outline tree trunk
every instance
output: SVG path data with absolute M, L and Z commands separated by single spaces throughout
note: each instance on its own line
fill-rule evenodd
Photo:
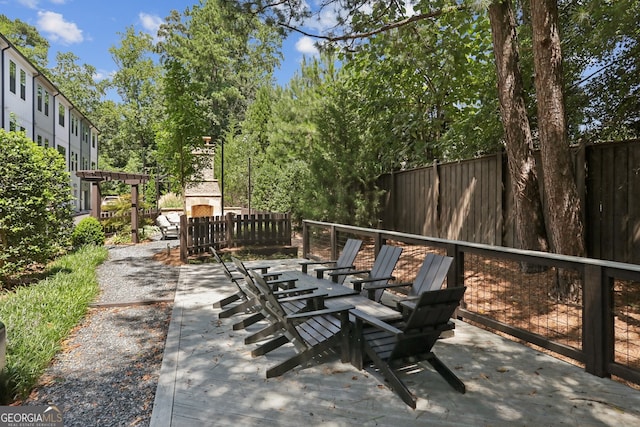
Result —
M 531 16 L 533 32 L 533 46 L 536 94 L 537 100 L 539 136 L 541 148 L 541 158 L 543 169 L 544 192 L 548 206 L 547 227 L 552 249 L 556 253 L 579 256 L 585 256 L 584 229 L 580 201 L 573 171 L 566 127 L 562 74 L 562 58 L 558 19 L 557 0 L 531 0 Z M 561 274 L 558 286 L 558 297 L 576 297 L 577 289 L 571 275 Z
M 508 168 L 515 198 L 515 226 L 520 248 L 543 251 L 548 250 L 535 159 L 533 155 L 533 142 L 523 94 L 523 84 L 519 66 L 519 57 L 515 21 L 511 0 L 493 2 L 489 9 L 489 16 L 491 25 L 496 67 L 501 116 L 505 134 Z M 529 272 L 540 271 L 534 265 L 523 265 L 523 270 Z

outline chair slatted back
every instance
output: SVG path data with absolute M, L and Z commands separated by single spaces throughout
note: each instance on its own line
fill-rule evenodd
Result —
M 391 354 L 389 359 L 402 358 L 430 351 L 442 331 L 450 328 L 448 325 L 466 290 L 466 287 L 454 287 L 421 293 L 414 309 L 409 316 L 403 328 L 404 333 L 398 340 Z
M 256 286 L 263 296 L 265 301 L 269 304 L 270 311 L 277 315 L 280 319 L 284 319 L 286 313 L 280 302 L 277 298 L 273 293 L 271 289 L 262 275 L 257 272 L 252 270 L 249 273 L 253 279 Z
M 350 238 L 345 242 L 345 245 L 337 260 L 336 259 L 335 267 L 344 267 L 344 271 L 348 271 L 349 268 L 354 265 L 355 259 L 357 255 L 360 250 L 362 244 L 362 240 Z M 347 276 L 345 275 L 339 275 L 337 279 L 336 283 L 343 284 Z M 336 272 L 340 272 L 343 270 L 333 270 Z
M 263 308 L 275 318 L 281 321 L 287 332 L 291 341 L 297 348 L 301 348 L 305 346 L 305 341 L 295 326 L 291 325 L 286 319 L 287 312 L 273 292 L 264 278 L 259 272 L 251 270 L 249 273 L 253 280 L 257 288 L 261 293 L 264 298 Z
M 240 285 L 238 281 L 240 277 L 234 275 L 213 247 L 210 247 L 210 251 L 213 255 L 217 262 L 223 267 L 223 271 L 225 275 L 228 279 L 232 281 L 242 295 L 245 297 L 247 296 L 245 292 Z
M 454 258 L 437 254 L 429 253 L 426 257 L 409 292 L 409 296 L 416 296 L 424 292 L 429 291 L 436 290 L 441 288 L 452 264 L 453 259 Z
M 336 266 L 340 267 L 343 266 L 349 266 L 353 265 L 353 264 L 362 244 L 362 240 L 349 238 L 345 243 L 343 249 L 336 262 Z
M 383 279 L 368 283 L 371 285 L 380 285 L 389 282 L 386 278 L 391 276 L 398 262 L 400 256 L 403 250 L 401 247 L 389 245 L 383 245 L 380 251 L 376 257 L 369 276 L 371 278 L 375 278 L 379 277 Z M 375 291 L 375 301 L 380 303 L 384 290 L 385 289 L 380 289 Z
M 231 257 L 234 264 L 238 272 L 243 275 L 248 290 L 254 298 L 261 299 L 263 293 L 258 289 L 256 284 L 248 269 L 247 269 L 242 261 L 235 257 Z

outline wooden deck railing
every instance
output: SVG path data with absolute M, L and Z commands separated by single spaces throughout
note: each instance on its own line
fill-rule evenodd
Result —
M 274 213 L 243 215 L 236 215 L 231 212 L 224 216 L 187 218 L 181 215 L 180 240 L 181 258 L 185 263 L 190 255 L 208 252 L 210 246 L 217 248 L 245 246 L 291 246 L 291 220 L 289 214 L 284 213 Z
M 571 359 L 590 373 L 602 377 L 615 376 L 640 385 L 640 265 L 620 263 L 427 237 L 418 235 L 305 220 L 303 224 L 303 253 L 305 258 L 335 258 L 348 237 L 362 238 L 365 242 L 356 260 L 356 268 L 369 268 L 382 243 L 400 245 L 405 248 L 394 274 L 401 282 L 413 280 L 421 262 L 427 252 L 439 252 L 453 257 L 454 261 L 447 280 L 447 286 L 467 286 L 467 291 L 458 314 L 461 319 L 497 331 Z M 573 276 L 571 298 L 564 297 L 557 291 L 560 276 Z M 529 272 L 523 272 L 522 264 L 529 266 Z

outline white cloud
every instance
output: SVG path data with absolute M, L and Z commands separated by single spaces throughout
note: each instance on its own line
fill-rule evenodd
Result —
M 101 81 L 110 77 L 113 73 L 114 72 L 110 72 L 101 70 L 96 70 L 96 73 L 93 74 L 93 79 L 96 81 Z
M 161 18 L 156 15 L 153 15 L 142 12 L 138 14 L 140 21 L 144 30 L 150 33 L 155 36 L 156 35 L 161 24 L 165 21 Z
M 39 0 L 19 0 L 19 3 L 24 6 L 31 9 L 36 9 L 38 6 Z
M 306 36 L 299 38 L 295 45 L 296 50 L 301 53 L 305 54 L 314 55 L 318 55 L 319 53 L 318 49 L 314 44 L 314 40 L 309 37 Z
M 38 22 L 37 29 L 45 33 L 54 41 L 58 41 L 64 44 L 72 44 L 82 42 L 84 39 L 82 32 L 75 23 L 65 21 L 63 15 L 54 12 L 46 11 L 38 11 Z
M 328 29 L 332 28 L 336 26 L 338 22 L 339 11 L 334 9 L 324 8 L 318 14 L 311 18 L 305 21 L 304 26 L 311 29 L 319 31 L 324 31 Z

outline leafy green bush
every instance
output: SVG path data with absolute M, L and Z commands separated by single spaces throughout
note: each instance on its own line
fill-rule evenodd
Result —
M 0 162 L 0 280 L 22 271 L 28 266 L 39 263 L 44 263 L 68 249 L 73 226 L 71 202 L 72 197 L 64 158 L 55 149 L 40 147 L 20 132 L 10 132 L 0 129 L 0 147 L 2 147 L 2 162 Z
M 104 244 L 105 240 L 105 234 L 103 228 L 98 219 L 91 217 L 86 217 L 79 222 L 72 233 L 72 243 L 75 249 L 85 245 L 93 245 L 100 246 Z

